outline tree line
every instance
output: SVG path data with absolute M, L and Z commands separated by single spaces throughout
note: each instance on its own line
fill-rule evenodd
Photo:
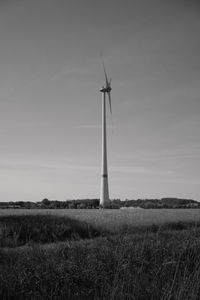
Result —
M 149 209 L 156 208 L 154 209 L 169 208 L 200 208 L 200 202 L 191 199 L 169 198 L 162 198 L 160 199 L 136 199 L 138 200 L 128 199 L 124 200 L 116 199 L 111 200 L 110 209 L 128 208 L 138 208 Z M 39 202 L 22 201 L 10 202 L 0 202 L 0 208 L 15 208 L 36 209 L 38 208 L 45 209 L 95 209 L 99 208 L 99 199 L 79 199 L 62 201 L 56 200 L 50 200 L 46 198 Z

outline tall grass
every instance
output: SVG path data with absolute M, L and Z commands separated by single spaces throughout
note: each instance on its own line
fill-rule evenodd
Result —
M 68 217 L 63 217 L 43 215 L 31 215 L 13 216 L 0 216 L 0 247 L 14 247 L 21 246 L 25 244 L 36 243 L 51 243 L 59 241 L 64 241 L 70 239 L 91 238 L 100 235 L 99 231 L 90 225 L 85 222 L 81 222 Z
M 0 299 L 108 299 L 165 300 L 174 300 L 200 299 L 200 231 L 199 224 L 179 222 L 160 225 L 156 224 L 144 227 L 123 226 L 113 234 L 113 230 L 109 232 L 104 230 L 100 231 L 84 222 L 62 217 L 41 216 L 13 216 L 0 218 L 0 226 L 4 233 L 1 241 L 0 256 Z M 17 234 L 16 245 L 12 242 Z M 103 234 L 106 236 L 98 236 Z
M 144 234 L 99 238 L 91 240 L 69 242 L 55 245 L 55 247 L 35 246 L 23 249 L 1 251 L 0 274 L 0 299 L 123 299 L 180 299 L 200 299 L 200 232 L 196 230 L 188 232 L 164 232 L 157 234 L 150 233 Z
M 0 209 L 0 216 L 19 215 L 50 215 L 63 217 L 67 217 L 81 221 L 87 222 L 96 228 L 104 229 L 115 233 L 119 228 L 124 226 L 129 227 L 135 226 L 136 227 L 156 225 L 161 225 L 166 223 L 189 222 L 200 222 L 200 209 L 118 209 L 114 210 L 82 209 Z

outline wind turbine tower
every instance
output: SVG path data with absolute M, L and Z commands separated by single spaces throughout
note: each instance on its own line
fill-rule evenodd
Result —
M 110 112 L 112 115 L 111 98 L 111 89 L 112 91 L 111 84 L 111 78 L 109 82 L 108 79 L 104 64 L 103 65 L 104 73 L 105 77 L 106 85 L 101 88 L 100 92 L 102 92 L 102 150 L 101 179 L 100 201 L 100 208 L 109 208 L 110 206 L 109 192 L 108 181 L 108 176 L 107 157 L 107 145 L 106 124 L 106 96 L 108 96 L 109 104 L 110 108 Z

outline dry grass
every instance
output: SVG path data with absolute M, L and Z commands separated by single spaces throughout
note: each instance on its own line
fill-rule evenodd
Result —
M 166 223 L 189 222 L 200 222 L 200 209 L 134 209 L 119 209 L 114 210 L 84 209 L 35 209 L 31 210 L 27 209 L 2 209 L 0 212 L 0 216 L 19 215 L 39 215 L 43 214 L 63 216 L 67 216 L 80 221 L 84 221 L 96 227 L 100 227 L 106 230 L 114 232 L 118 231 L 122 227 L 130 227 L 135 226 L 135 227 L 157 225 L 161 225 Z
M 171 299 L 180 300 L 198 300 L 200 296 L 200 232 L 197 228 L 186 231 L 162 231 L 155 233 L 130 234 L 123 236 L 114 236 L 94 239 L 52 244 L 51 247 L 38 245 L 16 249 L 6 249 L 0 251 L 0 299 L 110 299 L 123 300 L 127 299 L 146 300 L 167 300 Z
M 43 235 L 44 241 L 40 240 L 40 233 L 37 239 L 23 246 L 14 248 L 0 248 L 0 299 L 104 299 L 127 300 L 131 299 L 140 300 L 200 300 L 200 233 L 199 210 L 134 210 L 129 211 L 111 210 L 107 211 L 87 210 L 49 210 L 11 211 L 18 215 L 5 217 L 10 211 L 3 211 L 4 216 L 0 217 L 0 220 L 7 220 L 6 226 L 19 229 L 16 220 L 21 224 L 25 222 L 24 230 L 30 232 L 30 227 L 34 227 Z M 77 232 L 85 228 L 87 233 L 84 240 L 80 234 L 78 240 L 70 240 L 74 236 L 67 235 L 59 242 L 59 231 L 69 224 L 67 220 L 70 215 L 71 229 L 76 228 Z M 92 229 L 103 236 L 93 238 L 90 233 L 88 240 L 86 221 L 93 224 Z M 51 241 L 53 235 L 58 234 L 55 240 Z M 40 244 L 48 241 L 52 244 Z M 49 212 L 47 216 L 43 216 L 45 212 Z M 19 215 L 23 212 L 23 216 Z
M 0 216 L 0 247 L 16 247 L 21 246 L 26 244 L 41 243 L 54 243 L 60 241 L 72 240 L 88 238 L 93 238 L 99 236 L 100 232 L 85 222 L 72 219 L 66 216 L 64 217 L 45 215 L 16 215 L 14 216 Z

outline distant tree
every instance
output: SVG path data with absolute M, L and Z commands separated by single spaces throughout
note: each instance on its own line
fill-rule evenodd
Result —
M 80 209 L 84 209 L 87 208 L 85 203 L 81 203 L 79 206 Z M 77 208 L 78 208 L 78 207 L 77 206 Z
M 76 208 L 75 204 L 72 202 L 70 202 L 68 206 L 70 210 L 71 209 L 72 209 Z
M 23 207 L 24 206 L 24 202 L 22 201 L 18 201 L 14 203 L 17 205 Z
M 43 199 L 41 203 L 46 206 L 49 206 L 50 205 L 50 201 L 46 198 L 44 199 Z
M 111 208 L 115 209 L 119 209 L 121 205 L 121 203 L 120 199 L 115 199 L 111 201 Z

